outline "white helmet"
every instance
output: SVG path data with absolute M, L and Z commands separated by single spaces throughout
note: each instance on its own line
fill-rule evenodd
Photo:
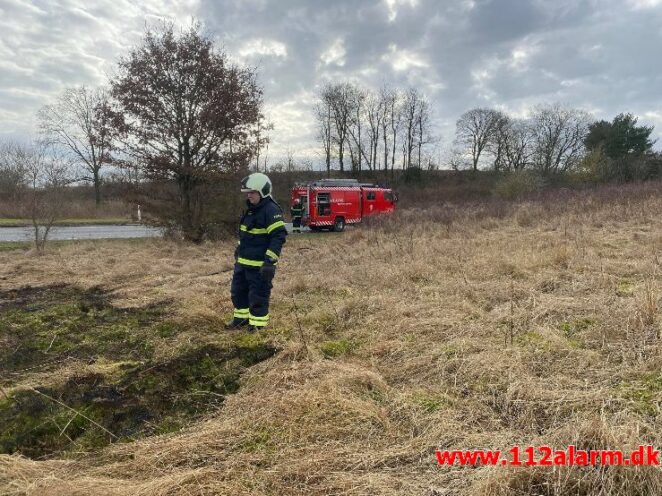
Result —
M 253 173 L 241 180 L 241 192 L 246 193 L 252 191 L 256 191 L 260 193 L 261 199 L 271 195 L 272 189 L 272 185 L 270 179 L 265 174 L 259 173 Z

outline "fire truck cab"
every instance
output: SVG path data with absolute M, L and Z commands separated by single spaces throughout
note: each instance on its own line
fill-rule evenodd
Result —
M 394 212 L 397 200 L 397 196 L 394 191 L 371 184 L 360 183 L 354 179 L 324 179 L 302 184 L 296 184 L 292 190 L 290 204 L 292 205 L 299 199 L 303 206 L 302 224 L 314 231 L 328 229 L 339 232 L 344 230 L 345 225 L 360 223 L 364 218 L 371 215 Z

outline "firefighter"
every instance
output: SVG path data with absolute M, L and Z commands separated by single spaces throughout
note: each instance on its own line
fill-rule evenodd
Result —
M 282 247 L 286 240 L 287 233 L 281 208 L 272 198 L 272 184 L 268 177 L 261 173 L 253 173 L 241 180 L 241 192 L 247 195 L 247 208 L 241 219 L 239 244 L 235 251 L 235 263 L 231 288 L 231 296 L 234 307 L 233 319 L 225 325 L 226 329 L 235 329 L 246 327 L 249 332 L 254 332 L 267 326 L 269 319 L 269 302 L 272 284 Z
M 301 233 L 301 221 L 302 219 L 303 207 L 300 199 L 296 199 L 295 203 L 291 206 L 291 214 L 293 226 L 292 233 Z

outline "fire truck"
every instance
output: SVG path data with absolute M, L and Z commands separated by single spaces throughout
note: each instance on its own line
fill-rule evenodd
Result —
M 394 212 L 397 199 L 396 193 L 390 189 L 371 184 L 361 183 L 354 179 L 324 179 L 302 184 L 296 184 L 291 191 L 291 206 L 299 199 L 303 207 L 302 224 L 314 231 L 327 229 L 338 232 L 343 231 L 346 225 L 360 223 L 365 217 L 377 214 L 390 213 Z

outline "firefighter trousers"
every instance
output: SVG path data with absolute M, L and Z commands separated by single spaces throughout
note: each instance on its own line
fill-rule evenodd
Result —
M 265 281 L 260 274 L 259 268 L 249 267 L 236 263 L 234 267 L 233 277 L 231 287 L 231 297 L 234 307 L 234 318 L 249 319 L 249 324 L 258 327 L 263 327 L 267 325 L 269 321 L 269 303 L 272 286 L 271 281 Z
M 293 224 L 293 232 L 301 232 L 301 223 L 302 217 L 298 216 L 296 216 L 292 218 Z

